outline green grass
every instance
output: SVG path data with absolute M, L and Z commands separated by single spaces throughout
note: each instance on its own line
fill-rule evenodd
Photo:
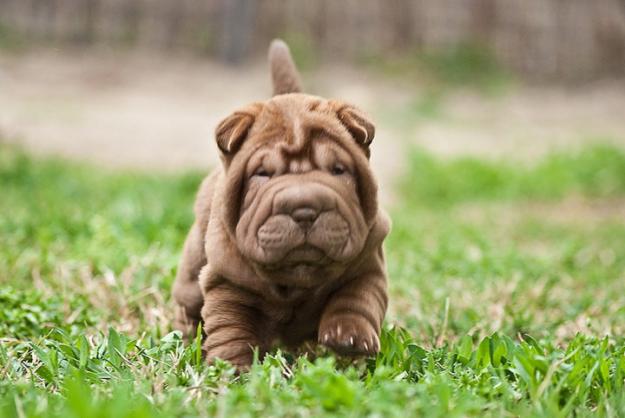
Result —
M 579 194 L 591 198 L 619 197 L 625 194 L 625 154 L 616 150 L 612 146 L 595 145 L 581 151 L 564 154 L 552 154 L 533 165 L 505 162 L 480 161 L 474 158 L 459 158 L 451 161 L 443 162 L 423 152 L 413 152 L 409 162 L 411 171 L 407 177 L 411 180 L 403 188 L 410 190 L 407 204 L 414 206 L 420 204 L 437 204 L 444 205 L 455 204 L 470 200 L 495 200 L 528 199 L 557 200 L 571 194 Z
M 28 45 L 26 38 L 17 30 L 13 26 L 2 21 L 2 16 L 0 16 L 0 50 L 4 53 L 12 53 L 19 52 L 25 49 Z
M 29 417 L 362 416 L 625 416 L 625 152 L 608 146 L 592 146 L 576 152 L 553 154 L 531 164 L 468 158 L 443 160 L 418 150 L 411 154 L 408 175 L 400 187 L 402 200 L 392 212 L 394 229 L 387 243 L 391 306 L 382 338 L 382 351 L 375 359 L 352 361 L 318 350 L 315 358 L 277 351 L 239 377 L 225 362 L 209 366 L 202 361 L 198 342 L 186 345 L 170 327 L 170 289 L 184 236 L 192 220 L 191 205 L 200 174 L 172 176 L 107 171 L 51 159 L 34 159 L 12 148 L 0 146 L 0 417 Z

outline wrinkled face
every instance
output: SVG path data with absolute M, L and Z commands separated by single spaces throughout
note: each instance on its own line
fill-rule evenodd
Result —
M 234 156 L 226 162 L 226 176 L 231 180 L 225 194 L 233 203 L 226 209 L 240 253 L 267 277 L 280 286 L 308 288 L 336 278 L 363 250 L 369 231 L 368 223 L 377 207 L 374 183 L 369 170 L 367 157 L 368 149 L 357 144 L 356 138 L 366 139 L 368 134 L 373 135 L 373 127 L 366 129 L 357 124 L 356 137 L 345 126 L 346 122 L 361 115 L 354 112 L 342 117 L 327 101 L 302 95 L 276 98 L 247 112 L 240 111 L 222 123 L 218 131 L 218 143 L 223 152 Z M 239 142 L 243 142 L 240 152 L 235 150 Z
M 360 253 L 364 244 L 367 228 L 359 200 L 354 162 L 350 155 L 337 144 L 322 134 L 315 137 L 304 151 L 291 154 L 279 142 L 258 151 L 249 160 L 246 167 L 246 182 L 243 190 L 239 221 L 236 227 L 236 239 L 242 253 L 266 270 L 289 275 L 292 280 L 310 283 L 316 281 L 314 275 L 330 265 L 348 262 Z

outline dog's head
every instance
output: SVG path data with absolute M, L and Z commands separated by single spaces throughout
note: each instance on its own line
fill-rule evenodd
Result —
M 306 288 L 315 286 L 338 275 L 361 254 L 377 212 L 377 187 L 369 166 L 369 147 L 374 135 L 374 126 L 359 109 L 341 102 L 299 93 L 278 94 L 266 102 L 253 104 L 232 114 L 220 123 L 216 131 L 216 141 L 221 152 L 225 175 L 223 219 L 241 254 L 268 278 L 283 286 Z

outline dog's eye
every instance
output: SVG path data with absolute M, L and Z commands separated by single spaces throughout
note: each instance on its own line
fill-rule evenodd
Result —
M 263 177 L 271 177 L 271 174 L 265 169 L 261 167 L 254 173 L 254 176 Z
M 344 174 L 346 171 L 344 167 L 340 164 L 337 164 L 333 166 L 331 170 L 332 175 L 338 176 Z

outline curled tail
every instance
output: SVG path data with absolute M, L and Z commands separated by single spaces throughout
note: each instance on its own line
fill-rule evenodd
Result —
M 277 95 L 301 92 L 302 90 L 299 74 L 291 56 L 290 51 L 286 43 L 280 39 L 274 39 L 270 45 L 268 54 L 273 85 L 273 96 Z

